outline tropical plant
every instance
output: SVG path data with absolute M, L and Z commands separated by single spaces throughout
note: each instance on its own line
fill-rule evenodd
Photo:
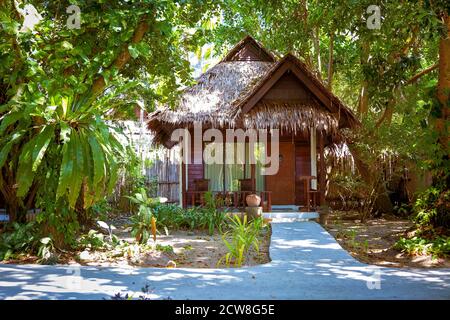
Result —
M 175 1 L 121 1 L 107 4 L 103 1 L 77 1 L 84 17 L 78 28 L 69 28 L 66 11 L 69 4 L 36 0 L 24 1 L 3 1 L 0 16 L 0 189 L 12 221 L 24 221 L 27 209 L 38 208 L 42 210 L 38 220 L 38 228 L 49 231 L 56 247 L 74 244 L 80 225 L 90 220 L 92 206 L 109 194 L 116 180 L 117 170 L 123 156 L 123 148 L 116 138 L 116 128 L 109 119 L 125 119 L 134 109 L 138 100 L 145 102 L 145 108 L 152 109 L 156 101 L 172 104 L 177 95 L 179 85 L 191 83 L 190 69 L 185 53 L 203 44 L 204 33 L 195 31 L 197 23 L 210 19 L 217 5 L 201 1 L 181 6 Z M 34 23 L 27 25 L 28 15 L 34 12 Z M 194 31 L 188 34 L 183 31 L 188 29 Z
M 228 268 L 232 265 L 239 268 L 245 261 L 251 249 L 254 249 L 258 254 L 259 250 L 259 239 L 260 233 L 264 225 L 263 218 L 256 218 L 249 222 L 246 214 L 242 219 L 239 215 L 233 215 L 230 219 L 230 226 L 231 230 L 223 234 L 222 239 L 228 250 L 228 252 L 218 261 L 217 265 L 225 264 Z M 227 240 L 228 236 L 231 240 Z
M 437 187 L 431 187 L 419 195 L 414 206 L 414 214 L 415 212 L 414 220 L 418 225 L 423 227 L 426 226 L 440 227 L 450 228 L 450 190 L 442 190 Z
M 132 234 L 135 238 L 137 242 L 142 244 L 146 244 L 150 238 L 151 234 L 153 236 L 153 240 L 156 241 L 156 219 L 153 215 L 153 209 L 156 204 L 160 203 L 160 198 L 149 198 L 145 189 L 142 188 L 139 193 L 137 193 L 133 196 L 127 196 L 130 200 L 138 206 L 138 212 L 131 217 L 132 227 Z
M 39 263 L 44 264 L 53 264 L 57 263 L 57 257 L 54 253 L 55 249 L 52 239 L 50 237 L 46 237 L 41 239 L 40 240 L 40 245 L 38 251 Z
M 104 238 L 104 235 L 95 230 L 91 229 L 92 230 L 89 230 L 87 234 L 84 234 L 80 236 L 78 243 L 80 248 L 83 249 L 87 249 L 96 250 L 103 249 L 107 247 L 107 244 Z
M 433 239 L 428 239 L 416 236 L 409 239 L 403 237 L 398 240 L 394 246 L 394 248 L 405 252 L 410 255 L 417 255 L 430 254 L 434 257 L 446 256 L 450 256 L 450 237 L 437 237 Z
M 159 251 L 166 253 L 174 253 L 174 249 L 173 246 L 169 245 L 165 245 L 157 244 L 156 246 L 156 250 Z
M 209 233 L 211 236 L 216 228 L 221 232 L 222 230 L 222 226 L 225 220 L 226 214 L 224 210 L 219 209 L 221 206 L 219 200 L 216 199 L 212 193 L 209 191 L 204 194 L 205 204 L 204 208 L 200 209 L 203 213 L 207 220 L 207 224 Z
M 158 204 L 153 207 L 153 213 L 159 226 L 169 228 L 198 230 L 207 229 L 211 236 L 215 230 L 219 230 L 220 233 L 226 219 L 226 212 L 220 208 L 220 205 L 214 197 L 211 192 L 207 192 L 204 197 L 205 201 L 205 205 L 202 207 L 195 207 L 187 209 L 181 208 L 180 206 L 173 204 Z
M 0 236 L 0 260 L 8 260 L 14 257 L 18 254 L 33 252 L 39 240 L 37 233 L 36 226 L 34 222 L 22 224 L 13 221 L 12 225 L 12 229 L 4 232 Z

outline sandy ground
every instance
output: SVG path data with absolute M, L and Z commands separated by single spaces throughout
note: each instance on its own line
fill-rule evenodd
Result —
M 405 236 L 406 232 L 414 226 L 411 221 L 390 215 L 384 215 L 379 219 L 371 219 L 362 224 L 355 212 L 342 212 L 336 211 L 331 214 L 325 227 L 336 239 L 342 247 L 348 251 L 351 255 L 361 262 L 382 266 L 391 267 L 412 267 L 419 268 L 442 267 L 450 268 L 450 260 L 442 258 L 433 259 L 431 255 L 415 256 L 411 256 L 392 248 L 392 247 L 400 237 Z
M 87 258 L 79 259 L 80 252 L 59 253 L 58 264 L 99 266 L 125 266 L 156 267 L 216 268 L 219 261 L 228 251 L 220 233 L 216 231 L 211 237 L 206 230 L 168 230 L 168 235 L 164 229 L 159 229 L 156 242 L 151 241 L 146 248 L 131 246 L 125 250 L 116 249 L 88 251 Z M 269 251 L 271 232 L 270 227 L 264 230 L 259 240 L 259 253 L 251 249 L 246 259 L 244 266 L 253 266 L 270 262 Z M 118 228 L 113 232 L 120 239 L 132 244 L 134 239 L 131 235 L 131 229 L 128 217 L 123 216 L 107 222 Z M 21 264 L 38 263 L 38 258 L 34 256 L 24 256 L 19 258 L 1 262 L 8 264 Z
M 129 258 L 122 256 L 111 256 L 111 252 L 92 252 L 92 262 L 81 263 L 85 265 L 102 266 L 131 265 L 145 267 L 166 267 L 174 262 L 177 268 L 183 267 L 194 268 L 216 268 L 220 259 L 228 252 L 221 235 L 217 233 L 211 236 L 205 231 L 197 231 L 177 230 L 175 231 L 169 231 L 169 235 L 161 234 L 157 236 L 156 242 L 151 241 L 150 245 L 151 247 L 137 255 L 138 257 Z M 270 261 L 269 255 L 270 233 L 268 229 L 260 238 L 260 250 L 258 254 L 255 250 L 251 250 L 247 259 L 245 265 L 250 266 L 266 263 Z M 120 238 L 131 243 L 133 240 L 127 227 L 117 232 Z M 160 247 L 159 251 L 156 246 Z M 166 250 L 162 249 L 165 246 Z

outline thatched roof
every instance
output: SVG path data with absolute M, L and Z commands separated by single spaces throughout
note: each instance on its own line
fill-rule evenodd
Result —
M 194 122 L 201 122 L 204 126 L 220 128 L 234 127 L 263 129 L 272 128 L 277 128 L 294 132 L 304 132 L 314 128 L 325 132 L 332 137 L 336 137 L 339 128 L 353 128 L 358 122 L 350 110 L 319 81 L 308 69 L 305 64 L 290 54 L 276 62 L 272 62 L 276 59 L 252 39 L 247 37 L 232 49 L 224 59 L 199 77 L 196 84 L 189 88 L 185 89 L 175 110 L 164 108 L 159 109 L 149 116 L 148 128 L 155 133 L 155 142 L 171 147 L 170 136 L 172 131 L 176 128 L 184 128 L 193 126 Z M 278 78 L 288 70 L 294 73 L 311 90 L 313 98 L 307 101 L 276 101 L 258 100 Z M 247 47 L 248 55 L 254 59 L 239 60 L 239 53 L 245 43 L 250 43 L 251 47 Z M 261 53 L 261 61 L 256 60 Z
M 211 123 L 215 126 L 220 126 L 227 125 L 229 121 L 230 102 L 236 102 L 252 89 L 255 84 L 265 74 L 272 64 L 267 62 L 257 61 L 236 61 L 234 62 L 222 62 L 216 65 L 200 76 L 197 80 L 196 85 L 186 89 L 183 93 L 177 106 L 176 110 L 164 108 L 158 114 L 157 119 L 163 122 L 183 125 L 193 123 L 194 121 L 207 122 Z

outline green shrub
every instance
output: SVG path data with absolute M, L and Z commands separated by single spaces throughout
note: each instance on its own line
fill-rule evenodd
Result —
M 55 248 L 52 240 L 49 236 L 44 238 L 40 239 L 40 245 L 38 251 L 39 263 L 44 264 L 56 264 L 58 259 L 56 255 L 54 255 Z
M 153 213 L 156 218 L 158 226 L 176 229 L 207 230 L 211 236 L 217 228 L 220 232 L 223 226 L 226 216 L 225 212 L 219 209 L 220 206 L 217 202 L 212 193 L 208 192 L 205 195 L 205 205 L 201 207 L 195 207 L 187 209 L 184 209 L 174 204 L 158 204 L 153 207 Z
M 206 192 L 204 198 L 205 196 L 205 206 L 201 209 L 206 217 L 209 234 L 212 235 L 216 227 L 220 232 L 226 216 L 224 211 L 219 209 L 221 205 L 211 192 Z
M 410 255 L 419 255 L 430 254 L 434 257 L 449 256 L 450 254 L 450 237 L 439 237 L 432 239 L 427 239 L 416 236 L 410 239 L 404 238 L 400 238 L 394 246 L 395 249 L 400 250 Z
M 173 228 L 178 229 L 187 227 L 185 223 L 184 214 L 185 210 L 174 204 L 157 204 L 153 209 L 153 213 L 157 221 L 157 226 L 164 227 Z
M 86 249 L 87 248 L 92 250 L 96 250 L 103 249 L 107 246 L 104 237 L 104 235 L 95 230 L 88 230 L 90 231 L 86 234 L 81 236 L 79 240 L 79 244 L 82 249 Z
M 14 258 L 18 254 L 27 253 L 31 253 L 35 250 L 40 239 L 37 231 L 36 224 L 33 222 L 22 224 L 15 222 L 12 225 L 12 230 L 2 233 L 0 239 L 0 260 L 9 260 L 10 258 Z
M 153 235 L 153 240 L 156 241 L 156 219 L 153 215 L 153 209 L 159 202 L 159 198 L 149 198 L 147 195 L 146 190 L 142 188 L 139 193 L 137 193 L 133 196 L 127 196 L 134 204 L 138 205 L 138 212 L 131 217 L 132 227 L 131 233 L 135 237 L 137 242 L 141 244 L 147 243 L 151 235 Z
M 416 214 L 414 219 L 416 223 L 422 226 L 442 227 L 450 229 L 450 190 L 443 191 L 435 187 L 431 187 L 419 195 L 414 206 L 414 210 Z
M 223 235 L 222 239 L 228 250 L 228 253 L 223 256 L 217 263 L 219 265 L 224 264 L 228 267 L 232 265 L 239 268 L 244 263 L 250 250 L 253 249 L 257 252 L 259 252 L 259 242 L 258 238 L 263 228 L 263 218 L 257 218 L 249 222 L 246 214 L 242 219 L 237 215 L 230 217 L 230 230 Z M 227 237 L 231 237 L 231 241 L 227 241 Z
M 156 250 L 159 251 L 167 253 L 174 253 L 174 250 L 172 246 L 170 245 L 165 245 L 157 244 L 156 246 Z

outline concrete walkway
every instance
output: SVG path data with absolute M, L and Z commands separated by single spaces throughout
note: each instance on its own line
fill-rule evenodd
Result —
M 262 266 L 236 269 L 168 269 L 146 268 L 109 268 L 27 265 L 0 265 L 0 299 L 102 299 L 120 292 L 131 292 L 137 297 L 143 287 L 147 282 L 152 290 L 152 298 L 191 299 L 222 299 L 226 300 L 239 299 L 450 299 L 450 269 L 399 269 L 374 267 L 357 262 L 319 225 L 313 222 L 284 222 L 272 224 L 273 235 L 270 248 L 271 262 Z

